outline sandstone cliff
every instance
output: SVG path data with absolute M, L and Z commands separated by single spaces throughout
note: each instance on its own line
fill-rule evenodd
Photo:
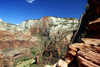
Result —
M 19 25 L 14 25 L 9 23 L 3 22 L 1 19 L 0 24 L 1 26 L 0 27 L 1 31 L 0 29 L 0 35 L 1 49 L 5 49 L 5 48 L 9 47 L 9 44 L 13 43 L 12 44 L 10 47 L 13 48 L 19 47 L 21 44 L 20 42 L 24 41 L 25 42 L 32 42 L 37 43 L 35 42 L 40 41 L 44 40 L 43 41 L 47 42 L 47 40 L 54 41 L 54 40 L 58 41 L 65 40 L 67 39 L 69 44 L 72 34 L 73 36 L 72 32 L 77 29 L 78 24 L 78 20 L 74 18 L 63 18 L 51 17 L 45 16 L 47 17 L 44 17 L 39 20 L 30 20 L 24 21 Z M 36 36 L 34 36 L 35 33 L 39 33 L 40 35 L 44 36 L 44 39 L 41 40 L 41 39 Z M 19 46 L 17 46 L 18 44 L 17 45 L 16 43 L 16 47 L 14 47 L 14 43 L 12 42 L 17 42 L 19 41 Z M 3 45 L 2 43 L 4 42 L 8 44 L 8 45 Z M 8 43 L 5 41 L 9 41 L 9 43 Z
M 40 53 L 45 59 L 45 56 L 49 56 L 51 57 L 49 58 L 55 57 L 57 58 L 64 57 L 64 56 L 66 52 L 68 43 L 70 43 L 71 38 L 73 34 L 73 31 L 77 30 L 78 23 L 78 19 L 72 18 L 65 18 L 51 17 L 48 16 L 44 17 L 40 18 L 42 19 L 36 20 L 31 20 L 33 19 L 24 21 L 19 25 L 14 25 L 10 23 L 2 22 L 4 21 L 0 20 L 0 49 L 2 50 L 3 54 L 3 55 L 2 59 L 5 60 L 4 57 L 8 56 L 12 58 L 12 60 L 15 60 L 16 58 L 30 55 L 31 57 L 31 49 L 35 48 L 34 49 L 36 50 L 33 50 L 33 54 Z M 3 65 L 8 63 L 4 62 L 6 63 L 1 62 Z M 52 63 L 54 63 L 58 60 L 54 60 L 54 62 Z M 14 61 L 14 63 L 16 66 L 15 62 L 17 62 L 18 61 Z M 56 53 L 57 55 L 54 54 Z M 50 55 L 49 54 L 50 52 Z M 48 58 L 47 59 L 48 61 Z
M 69 45 L 68 52 L 67 50 L 67 55 L 66 55 L 64 60 L 60 60 L 52 66 L 48 66 L 48 65 L 44 67 L 100 67 L 100 34 L 99 36 L 100 32 L 100 17 L 99 19 L 100 15 L 100 1 L 98 0 L 88 0 L 89 6 L 89 10 L 86 11 L 80 23 L 81 23 L 81 24 L 76 35 L 76 37 L 74 37 L 75 39 L 73 44 Z

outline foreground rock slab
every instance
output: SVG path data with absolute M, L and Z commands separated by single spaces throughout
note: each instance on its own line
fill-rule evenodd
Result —
M 48 65 L 43 66 L 45 67 L 68 67 L 68 64 L 64 61 L 61 59 L 59 61 L 52 66 Z

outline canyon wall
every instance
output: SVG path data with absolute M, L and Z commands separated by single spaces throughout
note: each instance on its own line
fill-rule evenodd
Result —
M 66 55 L 65 58 L 66 59 L 60 60 L 52 66 L 47 65 L 44 67 L 100 67 L 100 1 L 98 0 L 88 0 L 89 5 L 89 9 L 85 12 L 83 17 L 80 23 L 81 23 L 81 24 L 78 30 L 78 33 L 77 33 L 73 44 L 70 44 Z
M 31 49 L 36 49 L 35 52 L 39 54 L 39 53 L 43 56 L 47 56 L 48 54 L 49 56 L 48 51 L 50 54 L 51 59 L 53 57 L 63 57 L 66 52 L 67 47 L 68 43 L 70 43 L 71 38 L 73 35 L 73 31 L 77 30 L 78 23 L 78 19 L 74 18 L 65 18 L 51 17 L 48 16 L 44 17 L 40 18 L 42 19 L 34 20 L 32 19 L 24 21 L 19 25 L 12 25 L 14 24 L 3 22 L 0 18 L 0 48 L 2 52 L 2 58 L 1 56 L 2 60 L 1 65 L 2 67 L 5 63 L 8 66 L 13 64 L 18 61 L 13 62 L 10 60 L 13 60 L 19 57 L 27 56 L 30 55 L 31 57 L 32 53 L 31 55 Z M 6 63 L 6 62 L 7 61 L 3 62 L 6 58 L 4 57 L 12 58 L 7 60 L 10 62 L 12 63 L 10 64 Z M 56 53 L 57 55 L 54 54 Z M 53 63 L 55 63 L 54 61 Z

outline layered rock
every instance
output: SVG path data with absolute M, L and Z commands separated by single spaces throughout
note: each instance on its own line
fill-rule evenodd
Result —
M 32 20 L 27 20 L 22 22 L 19 26 L 19 27 L 23 28 L 27 27 L 25 28 L 30 28 L 35 25 L 36 22 L 37 24 L 38 20 L 34 20 L 30 19 Z
M 79 43 L 81 46 L 80 48 L 77 48 L 78 46 L 78 44 L 74 45 L 76 46 L 73 45 L 75 44 L 70 45 L 69 48 L 71 48 L 71 50 L 75 50 L 73 51 L 77 53 L 77 58 L 79 67 L 83 67 L 81 66 L 88 67 L 99 67 L 100 65 L 100 60 L 99 62 L 100 58 L 99 56 L 100 54 L 99 50 L 100 52 L 99 48 L 100 49 L 99 45 L 100 45 L 99 43 L 100 41 L 99 33 L 100 35 L 100 29 L 99 31 L 100 27 L 99 28 L 100 24 L 100 19 L 98 17 L 100 16 L 99 13 L 100 12 L 99 9 L 100 6 L 97 5 L 99 5 L 99 1 L 97 0 L 93 1 L 95 0 L 89 1 L 91 0 L 88 0 L 91 12 L 94 12 L 92 14 L 90 13 L 89 21 L 90 21 L 88 25 L 88 27 L 86 37 L 90 37 L 88 38 L 83 38 L 82 37 L 81 42 L 83 42 L 83 46 Z M 78 52 L 76 52 L 76 48 L 77 49 L 78 49 Z M 70 46 L 74 46 L 74 47 L 75 48 L 70 47 Z M 69 55 L 68 53 L 67 57 Z M 72 58 L 74 58 L 73 56 Z
M 69 48 L 68 52 L 73 51 L 75 52 L 70 53 L 71 54 L 67 53 L 66 60 L 64 60 L 68 63 L 72 62 L 72 61 L 76 56 L 77 58 L 79 67 L 83 67 L 81 66 L 88 67 L 99 67 L 100 65 L 100 60 L 99 62 L 100 59 L 99 54 L 100 56 L 99 48 L 100 50 L 99 44 L 100 46 L 99 41 L 100 43 L 100 37 L 99 36 L 100 32 L 99 28 L 100 29 L 99 25 L 100 26 L 99 22 L 100 24 L 100 19 L 98 18 L 100 15 L 99 16 L 99 11 L 98 11 L 100 6 L 96 6 L 99 5 L 99 1 L 98 0 L 92 1 L 88 0 L 91 12 L 90 10 L 90 16 L 88 19 L 90 22 L 89 21 L 87 32 L 85 37 L 88 37 L 86 38 L 82 38 L 81 41 L 83 44 L 79 43 L 75 45 L 73 44 L 69 46 Z M 74 55 L 73 57 L 73 54 L 74 53 L 77 53 L 75 54 Z M 91 14 L 92 11 L 94 13 Z M 94 10 L 95 9 L 97 10 Z M 67 62 L 68 61 L 70 62 Z
M 0 22 L 0 30 L 1 30 L 5 31 L 6 29 Z
M 85 15 L 84 13 L 84 15 L 80 23 L 81 23 L 81 24 L 78 30 L 78 37 L 77 35 L 75 39 L 78 39 L 73 42 L 79 42 L 81 43 L 76 43 L 69 45 L 68 51 L 67 52 L 67 56 L 66 54 L 64 61 L 62 61 L 67 63 L 66 64 L 68 65 L 65 66 L 71 67 L 77 67 L 77 65 L 80 67 L 100 67 L 100 34 L 99 36 L 100 32 L 100 17 L 99 19 L 100 15 L 100 1 L 98 0 L 93 1 L 95 0 L 88 0 L 89 5 L 90 7 L 88 11 L 87 10 Z M 63 64 L 59 66 L 57 66 L 58 63 L 57 63 L 52 66 L 50 67 L 66 67 L 64 66 L 62 66 Z M 61 63 L 61 62 L 59 63 L 60 65 Z M 83 27 L 85 28 L 82 28 Z M 85 32 L 87 33 L 84 33 Z M 85 38 L 82 38 L 83 37 Z
M 77 67 L 77 65 L 75 63 L 76 61 L 74 61 L 73 60 L 76 58 L 77 57 L 78 62 L 77 62 L 78 64 L 79 67 L 83 67 L 81 66 L 88 67 L 99 67 L 100 65 L 100 39 L 96 39 L 86 38 L 82 38 L 82 42 L 84 43 L 75 43 L 70 45 L 68 49 L 67 54 L 65 58 L 65 61 L 64 60 L 62 64 L 60 61 L 60 63 L 57 62 L 57 63 L 52 66 L 53 67 L 60 67 L 56 65 L 59 64 L 61 64 L 60 66 L 62 67 L 66 67 L 65 66 L 61 66 L 65 63 L 66 65 L 66 66 L 71 67 L 69 66 Z M 74 62 L 74 64 L 69 64 L 71 61 L 72 63 L 72 60 Z
M 2 55 L 6 56 L 10 56 L 13 60 L 14 59 L 18 57 L 21 57 L 25 55 L 30 55 L 30 48 L 34 47 L 35 48 L 36 48 L 38 52 L 43 52 L 41 53 L 43 56 L 47 55 L 46 53 L 50 52 L 50 60 L 53 57 L 63 57 L 66 51 L 68 43 L 70 43 L 71 38 L 73 34 L 73 30 L 76 30 L 78 25 L 78 20 L 74 18 L 63 18 L 51 17 L 45 16 L 47 17 L 43 17 L 39 20 L 31 20 L 33 19 L 24 21 L 19 25 L 14 25 L 10 23 L 2 22 L 4 21 L 0 20 L 0 50 L 1 48 L 4 54 Z M 5 60 L 5 64 L 7 64 L 6 62 Z M 42 50 L 44 51 L 39 51 Z M 57 55 L 54 54 L 56 53 Z M 53 60 L 56 61 L 58 60 Z M 3 62 L 1 65 L 2 66 Z M 55 63 L 54 61 L 53 63 Z M 22 48 L 24 49 L 21 49 Z M 10 62 L 10 59 L 9 60 Z
M 64 58 L 65 55 L 67 50 L 67 47 L 69 43 L 72 36 L 71 34 L 66 36 L 65 35 L 60 38 L 62 39 L 58 38 L 56 41 L 56 39 L 52 41 L 51 39 L 51 41 L 47 41 L 45 45 L 46 45 L 46 46 L 43 51 L 39 56 L 37 59 L 38 61 L 35 63 L 40 64 L 53 64 L 59 60 L 59 58 Z M 66 39 L 69 38 L 69 40 Z M 44 61 L 46 62 L 41 62 Z M 55 58 L 56 58 L 56 59 L 55 60 Z M 40 61 L 41 60 L 43 61 Z M 48 62 L 48 60 L 49 60 L 49 61 Z
M 31 53 L 30 54 L 30 49 L 28 48 L 22 48 L 24 49 L 12 50 L 14 51 L 5 52 L 5 55 L 10 56 L 13 58 L 21 57 L 25 55 L 30 55 Z
M 14 40 L 14 33 L 10 32 L 6 30 L 7 31 L 0 31 L 0 41 L 5 41 L 10 40 Z
M 12 64 L 12 57 L 8 56 L 3 56 L 3 53 L 0 53 L 0 67 L 7 67 L 5 66 L 9 67 L 13 67 Z
M 39 57 L 41 58 L 37 58 L 37 60 L 41 59 L 46 62 L 39 61 L 41 62 L 37 62 L 38 65 L 39 63 L 42 64 L 47 64 L 48 63 L 53 64 L 59 59 L 54 59 L 55 57 L 58 58 L 64 58 L 64 56 L 66 53 L 67 47 L 70 42 L 71 39 L 73 35 L 73 30 L 75 30 L 77 26 L 77 20 L 73 18 L 73 20 L 71 19 L 70 21 L 70 18 L 64 19 L 66 20 L 62 19 L 65 20 L 61 22 L 60 18 L 58 18 L 60 22 L 57 22 L 57 21 L 54 23 L 53 24 L 55 25 L 49 24 L 50 26 L 49 37 L 50 41 L 47 41 L 45 45 L 46 45 L 46 46 L 42 54 L 43 55 Z M 57 19 L 55 18 L 50 17 L 55 21 L 54 19 Z M 48 18 L 47 16 L 46 18 L 42 18 L 44 19 Z M 33 29 L 36 30 L 36 28 Z M 46 61 L 45 59 L 46 57 Z M 48 61 L 49 59 L 49 63 Z
M 15 48 L 24 48 L 37 47 L 41 45 L 35 43 L 31 41 L 27 42 L 29 41 L 25 41 L 15 40 L 12 40 L 8 41 L 0 41 L 0 48 L 3 50 L 7 48 L 12 48 L 10 49 Z
M 57 34 L 59 33 L 57 32 L 62 33 L 64 31 L 71 31 L 76 30 L 78 24 L 78 20 L 74 18 L 70 19 L 71 18 L 62 18 L 50 17 L 46 16 L 48 17 L 44 17 L 39 20 L 29 20 L 21 23 L 20 26 L 21 27 L 25 28 L 25 27 L 29 28 L 32 27 L 30 30 L 32 34 L 36 32 L 36 33 L 40 33 L 42 35 L 46 35 L 50 34 L 50 37 L 52 37 Z M 26 26 L 24 25 L 29 24 Z M 32 25 L 30 25 L 31 22 Z M 66 29 L 68 30 L 65 30 Z
M 88 31 L 87 37 L 92 37 L 93 38 L 100 39 L 100 33 L 99 35 L 100 31 L 100 18 L 96 19 L 95 21 L 91 21 L 88 26 L 89 26 Z
M 33 36 L 34 33 L 40 33 L 42 35 L 46 35 L 47 37 L 46 36 L 45 40 L 49 38 L 51 41 L 57 40 L 55 41 L 62 41 L 60 40 L 66 41 L 67 38 L 69 43 L 70 41 L 70 40 L 73 34 L 70 35 L 71 32 L 72 34 L 73 30 L 76 30 L 77 29 L 78 21 L 77 19 L 73 18 L 63 18 L 51 17 L 45 16 L 47 17 L 44 17 L 39 20 L 30 20 L 24 21 L 19 25 L 15 25 L 1 21 L 0 24 L 2 25 L 0 26 L 2 30 L 0 32 L 1 34 L 0 35 L 1 49 L 5 49 L 5 48 L 9 47 L 10 43 L 9 43 L 5 41 L 13 42 L 11 43 L 16 42 L 18 42 L 19 41 L 18 45 L 14 46 L 16 45 L 12 44 L 11 47 L 14 48 L 19 47 L 18 46 L 19 45 L 20 47 L 19 43 L 23 41 L 26 43 L 28 41 L 35 42 L 41 40 L 36 38 L 38 37 Z M 3 45 L 3 43 L 5 44 L 9 44 L 7 45 Z M 53 31 L 54 33 L 51 32 Z M 68 30 L 65 30 L 66 29 Z
M 19 25 L 15 25 L 1 21 L 0 24 L 2 25 L 0 27 L 3 27 L 1 29 L 5 31 L 5 30 L 11 32 L 12 32 L 11 35 L 13 32 L 14 36 L 15 36 L 14 39 L 17 39 L 20 40 L 18 39 L 22 40 L 26 39 L 27 40 L 32 36 L 30 35 L 33 35 L 35 33 L 40 33 L 41 35 L 45 35 L 52 39 L 54 39 L 59 35 L 65 34 L 67 31 L 67 34 L 71 34 L 69 33 L 74 31 L 72 30 L 76 30 L 78 25 L 78 19 L 72 18 L 63 18 L 51 17 L 48 16 L 44 17 L 39 20 L 31 20 L 33 19 L 24 21 Z M 27 39 L 25 38 L 29 38 Z M 27 36 L 24 36 L 25 35 Z

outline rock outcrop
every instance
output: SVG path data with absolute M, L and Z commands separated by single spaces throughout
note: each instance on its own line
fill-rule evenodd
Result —
M 99 19 L 100 15 L 100 1 L 98 0 L 88 0 L 89 6 L 89 10 L 85 12 L 87 13 L 85 14 L 84 15 L 81 22 L 80 28 L 78 30 L 78 34 L 77 34 L 75 39 L 77 39 L 73 41 L 75 42 L 77 42 L 70 45 L 69 46 L 67 53 L 67 56 L 66 54 L 64 61 L 63 59 L 63 63 L 59 61 L 55 64 L 52 66 L 50 67 L 66 67 L 64 66 L 62 66 L 62 65 L 66 63 L 67 64 L 66 66 L 71 67 L 100 67 L 100 17 Z M 59 64 L 60 66 L 56 66 Z M 80 43 L 77 43 L 78 41 Z M 61 63 L 58 63 L 59 62 Z
M 70 31 L 76 30 L 78 24 L 78 20 L 74 18 L 70 19 L 71 18 L 62 18 L 50 17 L 46 16 L 48 17 L 44 17 L 39 20 L 38 20 L 35 22 L 33 22 L 33 26 L 27 26 L 27 28 L 32 27 L 30 30 L 32 34 L 35 33 L 40 33 L 42 35 L 49 35 L 50 38 L 54 38 L 55 35 L 59 33 L 63 33 L 63 31 Z M 22 24 L 25 25 L 25 22 L 21 22 L 23 23 L 19 26 L 21 26 Z M 33 21 L 31 20 L 30 20 L 31 22 Z M 24 28 L 26 27 L 24 26 L 23 26 Z M 28 22 L 28 21 L 27 20 L 27 22 Z M 29 23 L 30 23 L 30 22 L 29 21 Z M 66 30 L 66 29 L 67 29 L 68 30 Z
M 63 18 L 51 17 L 45 16 L 47 17 L 44 17 L 39 20 L 30 20 L 24 21 L 19 25 L 14 25 L 9 23 L 3 22 L 1 19 L 0 24 L 1 26 L 0 27 L 1 31 L 0 29 L 0 40 L 1 44 L 0 45 L 1 45 L 0 49 L 5 49 L 10 47 L 13 48 L 18 48 L 19 46 L 23 46 L 27 44 L 28 44 L 28 46 L 33 44 L 30 43 L 33 43 L 40 40 L 39 38 L 38 40 L 36 36 L 33 36 L 33 34 L 38 33 L 42 35 L 46 35 L 47 36 L 45 40 L 48 39 L 52 41 L 56 40 L 57 41 L 63 40 L 63 41 L 67 39 L 68 39 L 68 42 L 70 42 L 71 37 L 73 34 L 70 35 L 71 32 L 72 34 L 73 30 L 76 30 L 77 29 L 78 21 L 77 19 L 73 18 Z M 63 39 L 65 35 L 66 39 Z M 24 45 L 21 43 L 24 42 Z M 67 25 L 66 27 L 64 26 Z M 66 29 L 68 30 L 65 30 Z
M 0 22 L 0 30 L 5 31 L 6 29 Z
M 53 57 L 63 57 L 64 59 L 64 55 L 66 51 L 68 43 L 70 43 L 71 38 L 73 34 L 73 31 L 77 29 L 78 23 L 78 19 L 72 18 L 63 18 L 51 17 L 47 16 L 45 17 L 40 18 L 42 19 L 36 20 L 32 20 L 32 19 L 24 21 L 19 25 L 12 25 L 14 24 L 3 22 L 0 18 L 0 49 L 2 50 L 3 54 L 2 60 L 1 61 L 4 61 L 4 57 L 8 56 L 13 59 L 18 58 L 16 57 L 21 57 L 25 55 L 31 55 L 30 49 L 34 47 L 35 49 L 36 47 L 37 52 L 41 52 L 40 54 L 44 55 L 42 56 L 47 56 L 50 52 L 50 58 L 48 59 L 47 57 L 47 61 L 48 60 L 52 58 Z M 5 60 L 5 66 L 6 65 L 8 64 Z M 1 67 L 4 65 L 4 63 L 2 62 Z M 8 59 L 6 60 L 10 61 L 12 60 Z M 53 60 L 56 61 L 52 63 L 54 63 L 58 60 Z M 54 54 L 56 53 L 57 55 Z
M 3 56 L 3 53 L 0 52 L 0 67 L 13 67 L 12 64 L 12 57 L 8 56 Z

